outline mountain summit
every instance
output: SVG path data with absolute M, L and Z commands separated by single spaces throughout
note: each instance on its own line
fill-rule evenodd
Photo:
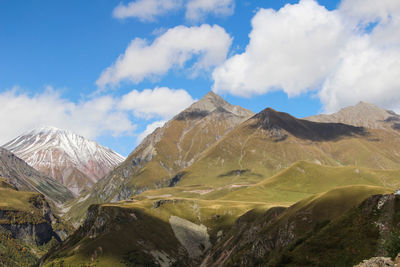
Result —
M 104 147 L 93 141 L 88 140 L 83 137 L 66 130 L 59 129 L 54 127 L 41 127 L 25 133 L 21 135 L 4 145 L 3 147 L 14 153 L 33 167 L 47 175 L 51 176 L 61 183 L 69 188 L 73 193 L 78 194 L 83 190 L 87 190 L 115 166 L 122 162 L 125 158 L 108 148 Z
M 207 116 L 212 113 L 230 113 L 240 117 L 248 117 L 254 114 L 252 112 L 239 106 L 232 105 L 226 101 L 220 96 L 211 91 L 201 99 L 194 103 L 189 107 L 177 115 L 174 119 L 180 120 L 191 119 L 199 119 Z
M 323 114 L 305 118 L 305 119 L 317 122 L 338 122 L 352 125 L 356 126 L 360 126 L 368 128 L 377 129 L 391 127 L 395 129 L 400 121 L 400 116 L 392 111 L 386 110 L 379 107 L 373 104 L 368 103 L 364 102 L 359 102 L 357 105 L 343 108 L 339 111 L 329 115 Z

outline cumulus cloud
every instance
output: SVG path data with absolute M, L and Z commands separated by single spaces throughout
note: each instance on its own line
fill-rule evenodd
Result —
M 50 88 L 39 94 L 31 96 L 25 93 L 21 93 L 17 88 L 0 93 L 0 120 L 3 125 L 0 135 L 0 143 L 5 143 L 23 132 L 38 127 L 48 125 L 71 130 L 88 138 L 93 139 L 102 134 L 111 134 L 116 135 L 133 133 L 136 126 L 129 120 L 127 114 L 120 112 L 117 108 L 118 101 L 109 96 L 104 96 L 89 100 L 75 103 L 61 97 L 58 92 Z
M 110 135 L 119 136 L 130 136 L 137 135 L 140 141 L 157 126 L 174 116 L 194 102 L 191 96 L 183 89 L 176 90 L 163 87 L 164 88 L 147 89 L 140 92 L 135 90 L 121 96 L 104 95 L 78 102 L 74 102 L 62 97 L 60 93 L 52 88 L 48 88 L 40 94 L 30 95 L 23 92 L 18 88 L 11 89 L 0 93 L 0 121 L 4 127 L 0 133 L 0 145 L 9 141 L 24 132 L 42 126 L 52 126 L 70 130 L 92 140 L 100 136 Z M 147 126 L 146 132 L 141 133 L 135 132 L 137 125 L 132 122 L 140 120 L 144 123 L 150 119 L 159 119 L 158 123 L 154 122 Z
M 134 90 L 123 96 L 120 105 L 121 109 L 132 111 L 136 117 L 147 118 L 147 119 L 154 118 L 161 118 L 168 119 L 182 111 L 194 102 L 192 98 L 185 90 L 181 89 L 175 90 L 164 87 L 158 88 L 157 86 L 154 90 L 146 89 L 140 92 L 136 90 Z
M 400 13 L 400 1 L 396 0 L 378 0 L 380 1 L 372 0 L 343 0 L 339 8 L 341 13 L 345 16 L 352 21 L 356 23 L 366 24 L 371 22 L 382 21 L 384 22 L 391 19 L 393 13 Z
M 233 14 L 235 5 L 235 0 L 189 0 L 186 5 L 186 10 L 185 17 L 191 21 L 195 21 L 202 20 L 206 15 L 211 14 L 217 16 L 228 16 Z
M 400 68 L 400 49 L 382 49 L 372 43 L 369 36 L 365 36 L 348 43 L 347 47 L 343 50 L 340 56 L 340 62 L 335 70 L 328 77 L 319 93 L 320 98 L 324 106 L 326 112 L 333 112 L 342 107 L 352 105 L 360 101 L 370 102 L 389 109 L 400 111 L 400 82 L 399 78 Z
M 124 19 L 130 17 L 138 18 L 141 21 L 146 22 L 150 21 L 154 21 L 157 16 L 163 15 L 171 11 L 178 9 L 182 6 L 182 0 L 137 0 L 130 3 L 126 5 L 121 4 L 116 7 L 113 11 L 113 17 L 120 19 Z
M 138 144 L 143 141 L 143 139 L 153 132 L 156 129 L 160 127 L 163 127 L 166 122 L 167 121 L 156 121 L 152 123 L 147 125 L 145 130 L 141 133 L 138 135 L 137 140 L 137 144 Z
M 216 92 L 229 92 L 236 95 L 247 96 L 266 93 L 274 90 L 281 89 L 291 96 L 313 89 L 320 85 L 324 78 L 338 62 L 337 54 L 344 42 L 347 33 L 340 18 L 335 12 L 331 12 L 314 1 L 302 0 L 299 4 L 287 5 L 278 11 L 271 9 L 261 9 L 252 20 L 252 30 L 250 34 L 250 41 L 244 53 L 235 55 L 229 59 L 223 64 L 215 69 L 213 76 L 215 82 L 213 87 Z
M 290 97 L 312 90 L 319 96 L 326 112 L 333 112 L 344 106 L 353 105 L 360 101 L 372 102 L 382 107 L 400 111 L 400 80 L 397 75 L 400 71 L 400 2 L 396 0 L 344 0 L 337 10 L 329 11 L 313 0 L 301 0 L 298 4 L 287 5 L 277 11 L 270 9 L 260 9 L 252 20 L 252 30 L 250 34 L 250 41 L 244 53 L 233 55 L 213 71 L 214 82 L 213 89 L 218 92 L 228 92 L 235 95 L 246 96 L 265 93 L 275 90 L 284 90 Z
M 352 105 L 360 101 L 364 101 L 374 103 L 382 107 L 400 112 L 400 79 L 397 78 L 400 71 L 400 2 L 395 0 L 387 0 L 377 1 L 367 0 L 363 1 L 355 0 L 344 0 L 339 9 L 342 15 L 349 21 L 354 24 L 354 32 L 338 55 L 339 62 L 326 79 L 319 94 L 322 103 L 326 112 L 333 112 L 345 106 Z M 362 31 L 371 23 L 378 23 L 370 32 Z
M 134 39 L 127 48 L 124 54 L 121 55 L 114 64 L 106 69 L 101 75 L 97 81 L 98 87 L 104 87 L 107 85 L 117 85 L 122 81 L 129 81 L 137 84 L 146 78 L 162 75 L 166 73 L 172 68 L 181 68 L 186 67 L 190 68 L 194 71 L 204 70 L 208 70 L 212 67 L 219 64 L 224 61 L 232 41 L 230 37 L 223 28 L 216 25 L 212 26 L 205 24 L 200 26 L 192 27 L 178 26 L 169 30 L 162 35 L 156 38 L 151 45 L 146 40 L 138 38 Z M 188 67 L 186 63 L 190 60 L 195 60 L 194 64 Z

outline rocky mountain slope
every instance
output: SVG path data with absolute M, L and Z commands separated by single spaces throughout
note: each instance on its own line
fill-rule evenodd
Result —
M 356 105 L 348 107 L 342 109 L 336 113 L 328 115 L 324 114 L 314 116 L 305 118 L 305 119 L 317 122 L 338 122 L 356 126 L 360 126 L 368 128 L 378 129 L 383 128 L 391 128 L 396 130 L 400 129 L 400 116 L 392 111 L 382 109 L 373 104 L 361 102 Z
M 177 185 L 185 186 L 202 184 L 217 187 L 235 184 L 248 185 L 256 183 L 262 179 L 269 177 L 290 166 L 296 161 L 303 160 L 320 164 L 336 166 L 344 166 L 349 165 L 382 169 L 400 169 L 400 136 L 396 131 L 380 129 L 370 129 L 338 123 L 319 123 L 295 118 L 286 113 L 276 111 L 272 109 L 266 109 L 247 120 L 230 132 L 222 139 L 202 154 L 201 158 L 188 168 L 183 170 L 180 181 Z
M 89 194 L 80 199 L 70 210 L 71 215 L 82 217 L 89 205 L 95 203 L 114 202 L 120 200 L 127 199 L 131 196 L 149 189 L 172 186 L 179 180 L 179 171 L 191 165 L 200 157 L 201 153 L 210 147 L 241 123 L 253 115 L 252 112 L 238 106 L 233 106 L 211 91 L 197 102 L 177 115 L 162 127 L 157 129 L 147 137 L 143 141 L 129 156 L 123 163 L 96 184 Z
M 76 195 L 85 190 L 90 188 L 101 178 L 125 159 L 122 156 L 108 148 L 104 147 L 93 141 L 88 140 L 83 137 L 68 131 L 59 129 L 52 127 L 42 127 L 28 132 L 21 135 L 2 146 L 14 153 L 37 170 L 49 176 L 53 177 L 59 182 L 67 187 Z
M 49 205 L 41 194 L 31 192 L 17 191 L 15 187 L 7 182 L 6 178 L 0 178 L 0 265 L 5 266 L 30 266 L 36 263 L 42 254 L 46 253 L 51 244 L 58 243 L 66 236 L 69 231 L 52 212 Z
M 6 178 L 10 184 L 11 184 L 17 189 L 23 191 L 33 191 L 42 194 L 55 204 L 58 205 L 73 198 L 72 192 L 55 180 L 39 172 L 30 166 L 25 162 L 4 148 L 0 148 L 0 177 Z

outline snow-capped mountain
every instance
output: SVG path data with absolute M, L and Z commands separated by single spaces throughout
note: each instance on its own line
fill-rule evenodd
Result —
M 41 127 L 25 133 L 12 140 L 2 147 L 12 152 L 25 161 L 31 166 L 47 175 L 51 176 L 71 190 L 74 194 L 78 194 L 84 190 L 88 189 L 107 173 L 124 160 L 125 158 L 112 150 L 71 132 L 53 127 Z

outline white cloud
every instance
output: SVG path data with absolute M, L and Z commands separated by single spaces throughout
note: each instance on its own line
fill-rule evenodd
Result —
M 190 95 L 184 89 L 175 90 L 164 87 L 158 88 L 158 87 L 152 90 L 148 89 L 144 90 L 141 92 L 134 90 L 123 96 L 120 105 L 121 109 L 132 111 L 135 116 L 148 119 L 156 117 L 158 118 L 169 119 L 192 104 L 194 101 Z
M 230 58 L 222 65 L 216 68 L 213 74 L 214 82 L 213 89 L 218 92 L 229 92 L 236 95 L 247 96 L 254 94 L 261 94 L 280 89 L 284 90 L 288 95 L 293 96 L 311 89 L 316 89 L 338 62 L 337 54 L 346 39 L 347 33 L 339 16 L 335 12 L 331 12 L 311 0 L 302 0 L 299 4 L 287 5 L 278 11 L 271 9 L 260 9 L 252 20 L 252 30 L 250 34 L 250 41 L 244 53 L 236 55 Z
M 345 106 L 356 104 L 359 100 L 373 103 L 385 108 L 394 110 L 400 113 L 400 81 L 399 77 L 400 69 L 400 2 L 396 0 L 383 0 L 379 1 L 365 0 L 346 0 L 342 2 L 339 10 L 344 17 L 354 24 L 354 33 L 338 55 L 339 63 L 327 78 L 319 94 L 322 103 L 326 112 L 333 112 Z M 373 22 L 379 23 L 369 32 L 365 33 L 362 28 Z
M 113 17 L 120 19 L 124 19 L 129 17 L 133 17 L 137 18 L 141 21 L 147 22 L 150 21 L 154 21 L 157 16 L 163 15 L 171 11 L 179 9 L 182 5 L 182 0 L 137 0 L 130 3 L 126 5 L 121 4 L 116 7 L 113 11 Z
M 234 14 L 235 0 L 138 0 L 130 2 L 126 5 L 120 4 L 113 11 L 113 17 L 120 19 L 125 19 L 131 17 L 136 18 L 143 22 L 154 22 L 158 16 L 164 15 L 172 11 L 178 10 L 184 7 L 186 8 L 185 15 L 186 19 L 193 21 L 198 21 L 204 19 L 207 15 L 211 14 L 215 16 L 228 16 Z
M 116 135 L 133 133 L 136 126 L 130 122 L 127 114 L 117 110 L 118 101 L 109 96 L 104 96 L 78 103 L 75 103 L 61 97 L 59 93 L 50 88 L 43 92 L 32 96 L 21 92 L 16 88 L 0 93 L 0 121 L 4 127 L 0 133 L 0 143 L 5 143 L 23 132 L 38 127 L 48 125 L 71 130 L 88 138 L 93 139 L 103 134 L 111 134 Z
M 140 91 L 134 90 L 119 97 L 107 95 L 97 97 L 76 103 L 62 97 L 59 92 L 50 87 L 41 93 L 34 95 L 29 95 L 16 88 L 0 93 L 0 121 L 3 126 L 0 136 L 0 145 L 9 141 L 24 132 L 43 126 L 53 126 L 69 130 L 91 139 L 96 139 L 97 137 L 110 135 L 119 136 L 129 136 L 138 135 L 138 140 L 142 140 L 146 135 L 169 119 L 183 110 L 195 101 L 184 89 L 175 90 L 164 87 Z M 143 123 L 152 118 L 160 119 L 148 125 L 145 131 L 139 134 L 135 133 L 136 127 L 132 120 Z
M 198 27 L 192 27 L 178 26 L 169 30 L 162 35 L 156 38 L 152 44 L 148 44 L 146 40 L 138 38 L 134 39 L 130 44 L 123 55 L 120 56 L 114 64 L 106 69 L 101 75 L 97 81 L 97 85 L 101 87 L 108 85 L 117 85 L 122 81 L 130 81 L 137 84 L 146 78 L 163 75 L 174 67 L 178 68 L 189 67 L 194 71 L 203 70 L 208 70 L 212 67 L 224 61 L 231 44 L 231 39 L 224 29 L 216 25 L 212 26 L 205 24 Z M 191 66 L 185 66 L 190 59 L 195 59 L 195 63 Z
M 400 13 L 400 1 L 396 0 L 343 0 L 340 6 L 340 12 L 350 20 L 356 23 L 364 24 L 380 20 L 384 22 L 390 19 L 393 13 Z
M 156 128 L 163 127 L 166 122 L 165 120 L 163 121 L 156 121 L 152 123 L 147 125 L 145 130 L 141 133 L 138 136 L 136 142 L 137 140 L 137 144 L 138 144 L 143 141 L 145 137 L 146 137 L 153 132 Z
M 348 43 L 347 47 L 343 50 L 340 56 L 340 63 L 337 67 L 326 80 L 319 95 L 326 112 L 333 112 L 342 107 L 353 105 L 360 101 L 370 102 L 389 109 L 400 111 L 400 81 L 399 77 L 400 69 L 400 49 L 382 49 L 372 43 L 369 36 L 363 36 Z
M 209 14 L 212 14 L 216 16 L 228 16 L 233 14 L 235 5 L 235 0 L 189 0 L 186 5 L 186 15 L 185 13 L 186 18 L 193 21 L 197 21 L 202 19 Z
M 344 106 L 353 105 L 360 101 L 371 102 L 385 108 L 400 111 L 400 81 L 398 77 L 400 72 L 400 0 L 344 0 L 338 10 L 328 11 L 314 0 L 302 0 L 298 4 L 285 6 L 278 11 L 262 9 L 258 11 L 252 21 L 253 28 L 250 34 L 250 41 L 244 53 L 235 55 L 216 68 L 213 73 L 214 82 L 213 89 L 218 92 L 228 92 L 235 95 L 246 96 L 265 93 L 275 90 L 282 90 L 292 96 L 311 90 L 316 91 L 326 112 L 333 112 Z

